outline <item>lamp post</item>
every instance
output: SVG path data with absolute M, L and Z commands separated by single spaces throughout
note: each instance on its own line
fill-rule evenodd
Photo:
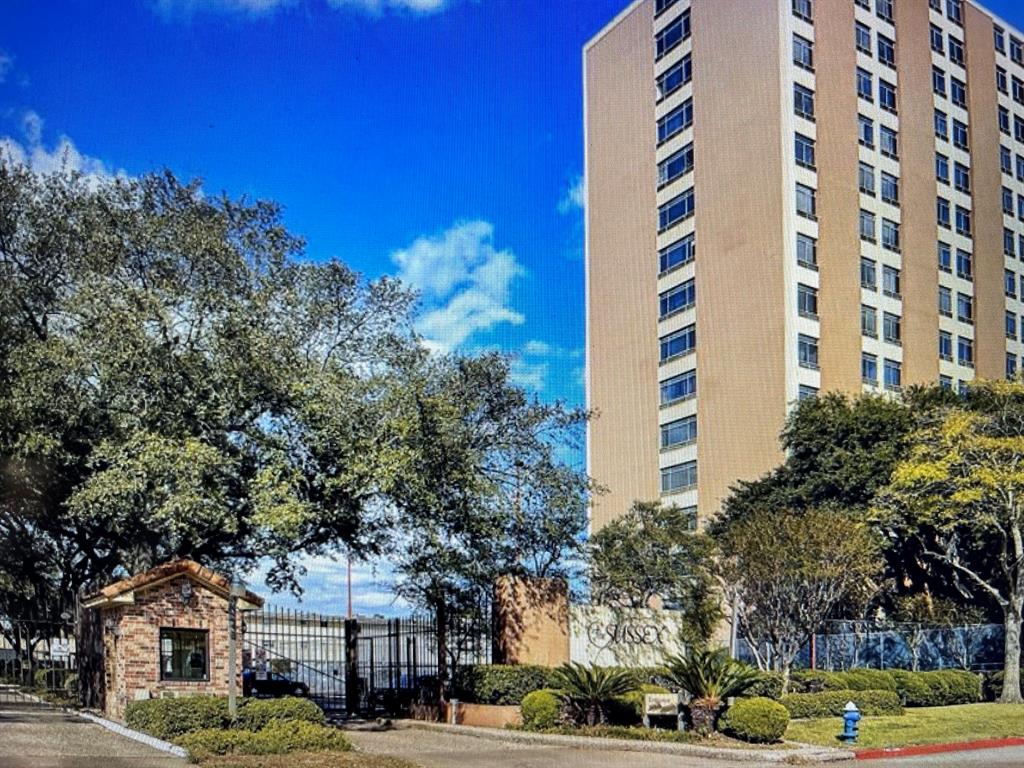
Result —
M 228 599 L 228 649 L 229 653 L 228 666 L 229 681 L 228 688 L 228 707 L 229 715 L 233 720 L 237 714 L 237 600 L 245 594 L 245 584 L 237 575 L 232 578 Z

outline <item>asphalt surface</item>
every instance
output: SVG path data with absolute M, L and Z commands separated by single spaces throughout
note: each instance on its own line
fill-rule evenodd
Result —
M 7 694 L 0 704 L 0 768 L 184 768 L 186 761 L 113 733 L 93 723 L 44 705 L 35 704 L 25 699 L 19 701 Z

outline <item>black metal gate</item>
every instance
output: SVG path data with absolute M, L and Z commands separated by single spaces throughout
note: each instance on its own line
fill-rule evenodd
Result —
M 45 706 L 49 703 L 60 704 L 76 703 L 79 699 L 77 653 L 74 625 L 69 619 L 25 619 L 0 616 L 0 710 L 5 709 Z

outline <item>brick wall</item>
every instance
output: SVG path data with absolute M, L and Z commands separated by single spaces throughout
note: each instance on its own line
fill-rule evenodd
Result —
M 116 719 L 123 719 L 125 704 L 138 698 L 197 695 L 228 695 L 228 618 L 227 601 L 193 581 L 193 594 L 187 606 L 181 599 L 181 586 L 187 576 L 180 576 L 153 587 L 135 592 L 135 603 L 104 608 L 101 617 L 107 628 L 104 633 L 106 700 L 106 714 Z M 208 681 L 165 681 L 160 679 L 160 658 L 159 637 L 161 628 L 201 629 L 208 631 Z M 237 690 L 241 696 L 242 643 L 240 612 L 238 616 L 237 671 Z

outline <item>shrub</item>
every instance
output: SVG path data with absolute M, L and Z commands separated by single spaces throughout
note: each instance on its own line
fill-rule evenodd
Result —
M 651 684 L 642 684 L 635 690 L 613 698 L 607 702 L 605 706 L 609 723 L 616 725 L 635 725 L 642 722 L 644 714 L 644 697 L 648 694 L 666 694 L 671 692 L 662 686 Z
M 827 677 L 828 682 L 825 690 L 855 690 L 859 691 L 880 690 L 897 691 L 897 686 L 892 674 L 888 671 L 873 669 L 856 669 L 847 671 L 830 673 Z
M 263 755 L 270 754 L 281 754 L 299 750 L 306 751 L 348 751 L 353 747 L 344 734 L 334 728 L 303 721 L 285 721 L 275 720 L 259 731 L 249 731 L 233 729 L 205 729 L 186 734 L 177 739 L 177 743 L 187 750 L 192 760 L 202 760 L 214 756 L 232 754 Z
M 593 726 L 604 722 L 606 704 L 614 698 L 625 694 L 636 688 L 636 681 L 632 672 L 614 668 L 604 668 L 576 663 L 564 664 L 554 671 L 552 681 L 569 702 L 578 720 L 585 721 L 586 725 Z
M 555 727 L 560 723 L 563 704 L 563 699 L 557 692 L 547 689 L 542 689 L 530 693 L 525 696 L 520 706 L 521 714 L 524 727 L 530 730 L 543 730 Z
M 764 697 L 756 697 L 747 699 L 740 699 L 724 713 L 719 722 L 720 729 L 729 735 L 744 741 L 756 743 L 769 743 L 779 741 L 785 733 L 790 719 L 789 711 L 782 704 Z
M 892 675 L 897 685 L 897 692 L 900 696 L 905 706 L 915 707 L 920 706 L 926 706 L 931 697 L 931 688 L 926 678 L 922 677 L 922 673 L 905 670 L 892 670 Z
M 795 670 L 791 672 L 790 685 L 790 693 L 816 693 L 826 690 L 831 682 L 835 685 L 830 673 L 817 670 Z M 842 685 L 837 687 L 841 689 Z
M 309 699 L 294 697 L 286 697 L 279 699 L 246 699 L 240 708 L 233 727 L 245 730 L 254 731 L 260 730 L 273 721 L 291 720 L 321 724 L 325 721 L 324 714 L 320 707 Z
M 754 698 L 763 697 L 775 700 L 778 700 L 781 696 L 783 682 L 781 673 L 777 672 L 761 672 L 759 679 L 744 692 L 742 696 L 748 698 Z M 795 676 L 791 678 L 790 689 L 792 691 L 797 689 L 794 678 Z
M 67 670 L 60 668 L 42 668 L 35 671 L 33 677 L 34 688 L 43 689 L 55 690 L 63 688 L 67 677 Z
M 184 734 L 207 729 L 218 729 L 227 727 L 230 723 L 228 715 L 226 697 L 194 696 L 191 697 L 142 700 L 128 703 L 125 713 L 125 721 L 128 727 L 145 732 L 160 739 L 172 740 Z
M 79 690 L 79 678 L 77 674 L 71 673 L 66 676 L 63 687 L 65 693 L 69 696 L 74 696 L 78 694 Z
M 850 701 L 856 703 L 862 714 L 874 716 L 904 714 L 898 693 L 891 691 L 860 691 L 843 690 L 839 691 L 825 691 L 818 693 L 792 694 L 782 697 L 781 701 L 793 719 L 841 716 L 846 704 Z
M 942 670 L 923 672 L 912 672 L 904 670 L 893 670 L 892 674 L 897 682 L 897 689 L 906 706 L 912 707 L 941 706 L 974 703 L 982 699 L 982 680 L 980 676 L 964 670 Z
M 552 673 L 549 668 L 531 665 L 473 665 L 458 669 L 453 682 L 453 686 L 457 699 L 484 704 L 503 705 L 519 705 L 528 693 L 550 687 Z

